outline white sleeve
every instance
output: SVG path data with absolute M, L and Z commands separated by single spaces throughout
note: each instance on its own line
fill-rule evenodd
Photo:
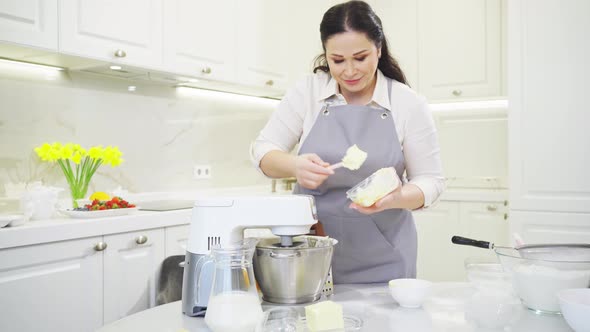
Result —
M 440 149 L 435 125 L 431 113 L 430 109 L 425 99 L 421 98 L 419 102 L 414 108 L 409 111 L 408 117 L 404 127 L 405 133 L 403 143 L 403 148 L 406 165 L 406 170 L 408 181 L 420 188 L 424 195 L 424 209 L 436 202 L 444 190 L 445 184 L 442 169 L 442 163 L 440 157 Z
M 302 81 L 293 88 L 289 90 L 276 109 L 271 116 L 269 120 L 256 139 L 251 145 L 250 150 L 251 159 L 255 167 L 264 174 L 260 168 L 260 161 L 267 153 L 273 150 L 278 150 L 286 152 L 290 152 L 299 141 L 302 136 L 305 110 L 304 96 L 309 85 L 307 81 Z

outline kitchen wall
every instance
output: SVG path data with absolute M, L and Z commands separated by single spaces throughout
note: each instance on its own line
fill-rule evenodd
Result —
M 33 149 L 44 142 L 74 142 L 86 147 L 99 144 L 118 146 L 123 153 L 124 162 L 117 168 L 102 165 L 92 181 L 89 191 L 100 190 L 109 191 L 119 186 L 132 192 L 182 190 L 212 187 L 227 187 L 265 184 L 269 182 L 252 167 L 248 153 L 249 144 L 265 123 L 277 101 L 185 88 L 176 88 L 80 73 L 47 72 L 0 64 L 0 170 L 0 184 L 36 181 L 67 188 L 63 175 L 56 165 L 40 162 Z M 211 164 L 212 178 L 197 180 L 193 179 L 193 166 L 197 164 Z M 132 83 L 137 89 L 133 92 L 127 90 Z M 4 188 L 0 186 L 0 197 Z
M 263 126 L 277 103 L 273 100 L 187 88 L 175 88 L 149 83 L 76 72 L 47 72 L 31 70 L 0 64 L 0 98 L 3 104 L 0 110 L 0 184 L 36 181 L 67 188 L 63 175 L 56 166 L 40 162 L 32 148 L 46 142 L 75 142 L 87 147 L 94 145 L 117 145 L 124 154 L 125 162 L 115 169 L 103 165 L 92 180 L 90 191 L 110 191 L 118 187 L 133 192 L 190 190 L 206 188 L 269 185 L 269 180 L 260 175 L 251 165 L 248 153 L 249 145 Z M 505 101 L 481 102 L 432 105 L 434 118 L 438 128 L 444 169 L 450 187 L 495 189 L 507 187 L 507 114 Z M 193 179 L 193 166 L 201 164 L 211 164 L 212 179 Z M 127 91 L 130 84 L 136 86 L 136 91 Z M 0 186 L 0 198 L 4 188 Z

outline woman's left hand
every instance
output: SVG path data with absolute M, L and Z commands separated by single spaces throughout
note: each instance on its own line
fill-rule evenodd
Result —
M 353 202 L 349 206 L 349 208 L 354 209 L 363 214 L 368 214 L 366 215 L 377 213 L 389 209 L 395 208 L 399 208 L 398 204 L 401 200 L 402 194 L 402 186 L 398 186 L 395 190 L 391 192 L 377 201 L 373 205 L 366 207 L 364 207 Z

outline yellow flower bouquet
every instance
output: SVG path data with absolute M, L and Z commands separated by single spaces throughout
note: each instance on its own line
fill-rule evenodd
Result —
M 112 167 L 118 166 L 123 161 L 121 152 L 118 147 L 108 146 L 104 148 L 100 145 L 94 146 L 87 150 L 83 148 L 78 144 L 69 143 L 63 144 L 57 142 L 52 144 L 46 143 L 34 149 L 37 154 L 42 161 L 57 162 L 65 176 L 68 183 L 73 201 L 74 208 L 78 207 L 76 200 L 85 197 L 87 192 L 89 183 L 96 170 L 103 164 L 108 164 Z

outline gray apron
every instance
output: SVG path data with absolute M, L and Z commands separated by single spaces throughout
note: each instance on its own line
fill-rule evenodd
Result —
M 345 192 L 380 168 L 393 166 L 401 179 L 405 169 L 405 161 L 391 114 L 388 110 L 356 105 L 346 105 L 332 106 L 327 102 L 320 112 L 310 132 L 299 150 L 299 154 L 314 153 L 330 164 L 339 162 L 349 147 L 355 144 L 362 150 L 369 154 L 365 162 L 356 172 L 341 167 L 314 191 L 296 186 L 294 193 L 314 195 L 320 220 L 327 235 L 340 241 L 335 247 L 332 265 L 334 283 L 366 283 L 385 282 L 397 278 L 413 278 L 416 274 L 417 238 L 415 226 L 411 212 L 405 209 L 391 209 L 370 215 L 364 215 L 348 207 L 350 203 L 346 196 Z M 391 80 L 387 86 L 391 92 Z

